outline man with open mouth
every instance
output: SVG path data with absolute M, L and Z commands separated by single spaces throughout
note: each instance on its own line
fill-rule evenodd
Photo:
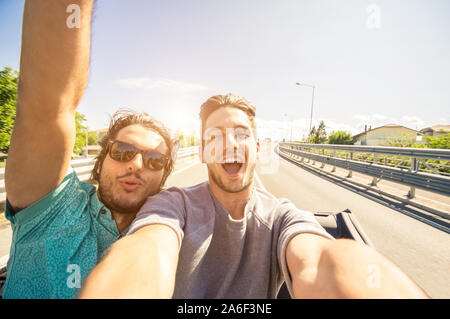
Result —
M 209 178 L 207 182 L 185 188 L 173 187 L 149 198 L 137 215 L 130 228 L 128 235 L 115 243 L 106 257 L 89 275 L 79 295 L 83 298 L 162 298 L 275 298 L 284 280 L 292 297 L 307 298 L 427 297 L 422 290 L 394 265 L 374 250 L 354 241 L 342 239 L 334 240 L 319 224 L 312 213 L 299 210 L 287 199 L 278 199 L 266 191 L 255 187 L 254 182 L 257 148 L 255 122 L 255 108 L 244 98 L 229 94 L 213 96 L 203 103 L 200 111 L 202 139 L 201 158 L 207 166 Z M 379 271 L 379 287 L 367 285 L 367 268 L 375 265 Z

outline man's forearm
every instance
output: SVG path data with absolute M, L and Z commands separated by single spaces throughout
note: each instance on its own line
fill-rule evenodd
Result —
M 173 293 L 178 256 L 178 240 L 173 230 L 166 226 L 158 225 L 152 225 L 138 231 L 134 234 L 121 239 L 114 244 L 103 261 L 94 268 L 87 278 L 79 294 L 78 298 L 171 298 Z
M 425 293 L 395 265 L 374 250 L 355 241 L 342 239 L 328 242 L 321 254 L 318 265 L 313 274 L 300 275 L 293 279 L 294 291 L 297 298 L 428 298 Z
M 80 1 L 68 0 L 28 0 L 25 4 L 24 13 L 19 88 L 19 102 L 18 113 L 34 111 L 38 115 L 44 114 L 48 117 L 59 112 L 64 108 L 75 109 L 81 99 L 87 83 L 89 67 L 91 18 L 94 0 L 84 0 Z

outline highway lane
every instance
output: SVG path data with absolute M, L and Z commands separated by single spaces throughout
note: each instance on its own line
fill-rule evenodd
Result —
M 435 298 L 450 298 L 450 236 L 446 233 L 388 207 L 335 184 L 281 158 L 277 158 L 278 163 L 276 172 L 269 174 L 265 174 L 264 166 L 258 165 L 257 170 L 258 174 L 266 189 L 278 197 L 285 197 L 289 199 L 300 209 L 316 212 L 337 212 L 349 208 L 356 216 L 378 251 L 395 263 L 426 291 L 431 296 Z
M 336 212 L 349 208 L 354 213 L 379 252 L 386 256 L 402 269 L 432 297 L 437 298 L 450 298 L 450 236 L 444 232 L 383 205 L 330 182 L 303 169 L 281 158 L 273 157 L 276 165 L 266 163 L 257 165 L 257 175 L 262 182 L 265 188 L 276 196 L 289 198 L 298 208 L 315 212 L 319 211 Z M 177 171 L 167 179 L 167 187 L 174 186 L 191 186 L 207 180 L 207 171 L 205 166 L 196 161 Z M 267 166 L 276 167 L 271 173 L 267 173 Z M 5 232 L 0 231 L 0 238 Z

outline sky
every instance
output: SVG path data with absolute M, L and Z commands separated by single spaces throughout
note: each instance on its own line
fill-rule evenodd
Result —
M 298 139 L 306 137 L 310 125 L 312 88 L 295 84 L 304 83 L 315 87 L 312 126 L 323 120 L 327 131 L 345 130 L 355 135 L 363 131 L 365 125 L 373 127 L 394 123 L 418 130 L 437 124 L 450 124 L 450 1 L 446 0 L 246 0 L 163 0 L 97 0 L 92 27 L 92 45 L 89 82 L 78 111 L 86 116 L 90 130 L 108 127 L 110 116 L 118 109 L 124 107 L 146 112 L 165 123 L 174 130 L 180 129 L 187 134 L 199 134 L 198 112 L 201 104 L 210 96 L 231 93 L 244 97 L 255 106 L 259 137 Z M 0 69 L 7 65 L 19 70 L 23 0 L 0 0 Z

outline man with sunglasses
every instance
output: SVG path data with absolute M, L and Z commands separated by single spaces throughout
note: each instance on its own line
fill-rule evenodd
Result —
M 98 192 L 94 185 L 79 181 L 76 174 L 69 166 L 75 137 L 75 112 L 86 86 L 89 68 L 91 15 L 93 8 L 93 0 L 77 1 L 80 8 L 80 28 L 69 28 L 66 23 L 68 6 L 73 5 L 73 0 L 33 0 L 25 1 L 17 114 L 5 174 L 7 198 L 5 215 L 11 222 L 13 234 L 10 256 L 7 267 L 8 275 L 3 291 L 3 298 L 71 298 L 75 296 L 88 273 L 98 262 L 110 245 L 125 234 L 139 209 L 148 197 L 159 192 L 173 168 L 173 159 L 171 154 L 175 154 L 177 145 L 164 125 L 144 113 L 121 110 L 114 114 L 107 134 L 100 143 L 102 150 L 97 158 L 91 178 L 92 182 L 98 184 Z
M 80 293 L 81 298 L 112 298 L 157 297 L 186 299 L 211 298 L 275 298 L 285 280 L 292 297 L 300 298 L 426 298 L 424 292 L 396 266 L 374 250 L 354 241 L 342 239 L 334 240 L 315 219 L 312 213 L 301 211 L 286 199 L 278 199 L 266 191 L 254 186 L 254 175 L 257 159 L 258 146 L 256 141 L 255 108 L 243 98 L 230 94 L 210 97 L 201 107 L 200 116 L 202 124 L 202 161 L 207 164 L 209 181 L 186 188 L 172 187 L 148 199 L 131 225 L 129 235 L 113 244 L 108 254 L 89 275 Z

